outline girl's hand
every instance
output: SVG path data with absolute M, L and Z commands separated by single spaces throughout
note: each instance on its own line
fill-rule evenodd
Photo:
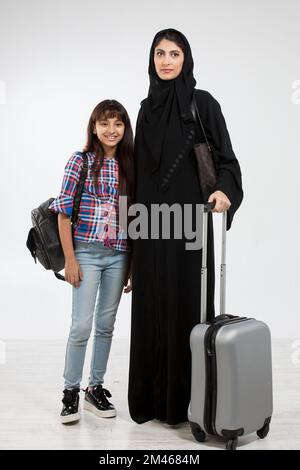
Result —
M 83 274 L 81 270 L 80 266 L 76 259 L 77 258 L 67 259 L 65 262 L 65 277 L 66 281 L 70 283 L 72 285 L 77 288 L 80 286 L 80 282 L 83 278 Z
M 221 191 L 216 191 L 210 195 L 208 201 L 210 203 L 216 201 L 214 209 L 210 212 L 220 212 L 218 213 L 224 212 L 230 208 L 231 204 L 231 203 L 227 196 Z

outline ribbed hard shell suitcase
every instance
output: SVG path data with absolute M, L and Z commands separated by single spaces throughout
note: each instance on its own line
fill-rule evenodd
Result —
M 190 343 L 192 358 L 192 368 L 191 399 L 188 411 L 188 416 L 195 439 L 200 442 L 204 441 L 207 434 L 216 435 L 224 438 L 226 442 L 226 449 L 236 450 L 239 437 L 256 431 L 259 438 L 264 438 L 268 433 L 273 408 L 272 385 L 271 335 L 268 326 L 263 322 L 250 318 L 225 314 L 226 240 L 226 212 L 223 213 L 221 277 L 220 294 L 220 315 L 208 324 L 206 320 L 206 301 L 207 215 L 208 211 L 212 208 L 212 204 L 205 204 L 203 211 L 203 240 L 201 282 L 201 309 L 200 324 L 196 325 L 191 332 Z

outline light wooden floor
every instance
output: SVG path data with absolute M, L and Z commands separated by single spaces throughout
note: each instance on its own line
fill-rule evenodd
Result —
M 213 438 L 202 444 L 196 442 L 191 434 L 188 424 L 170 426 L 154 421 L 139 425 L 131 421 L 127 407 L 128 340 L 114 339 L 105 384 L 112 394 L 112 401 L 118 409 L 118 417 L 111 419 L 101 419 L 88 412 L 82 412 L 82 418 L 78 424 L 65 426 L 59 423 L 59 415 L 61 408 L 62 374 L 65 346 L 64 341 L 6 341 L 6 362 L 0 365 L 0 449 L 7 449 L 134 449 L 158 449 L 195 450 L 224 449 L 224 444 Z M 265 440 L 259 440 L 255 434 L 239 439 L 239 449 L 300 449 L 300 363 L 292 360 L 293 348 L 293 340 L 273 340 L 274 413 L 269 434 Z M 90 344 L 86 359 L 85 378 L 81 386 L 86 386 L 90 353 Z

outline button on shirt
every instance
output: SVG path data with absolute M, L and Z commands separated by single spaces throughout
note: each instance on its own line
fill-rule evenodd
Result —
M 124 229 L 118 224 L 119 208 L 119 162 L 114 158 L 104 157 L 104 161 L 98 179 L 98 190 L 96 190 L 93 177 L 91 170 L 94 159 L 94 153 L 87 153 L 88 169 L 81 200 L 77 221 L 74 225 L 74 238 L 78 240 L 87 242 L 100 241 L 107 247 L 121 251 L 130 251 L 130 240 L 125 237 Z M 64 213 L 71 217 L 73 208 L 73 202 L 83 163 L 83 159 L 80 153 L 74 153 L 68 161 L 65 167 L 63 180 L 61 190 L 59 196 L 50 204 L 49 209 L 56 213 Z

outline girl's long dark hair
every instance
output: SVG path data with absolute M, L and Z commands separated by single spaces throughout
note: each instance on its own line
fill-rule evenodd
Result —
M 104 156 L 104 151 L 100 141 L 94 131 L 96 122 L 103 119 L 114 118 L 120 119 L 124 123 L 125 127 L 124 136 L 118 145 L 115 157 L 119 163 L 119 189 L 120 195 L 128 195 L 128 204 L 130 205 L 133 199 L 134 191 L 134 173 L 133 150 L 133 133 L 128 113 L 121 103 L 115 100 L 104 100 L 97 105 L 93 111 L 89 120 L 87 131 L 87 142 L 84 148 L 84 152 L 93 152 L 95 156 L 92 168 L 92 173 L 96 190 L 98 187 L 98 181 L 101 168 L 103 164 Z

